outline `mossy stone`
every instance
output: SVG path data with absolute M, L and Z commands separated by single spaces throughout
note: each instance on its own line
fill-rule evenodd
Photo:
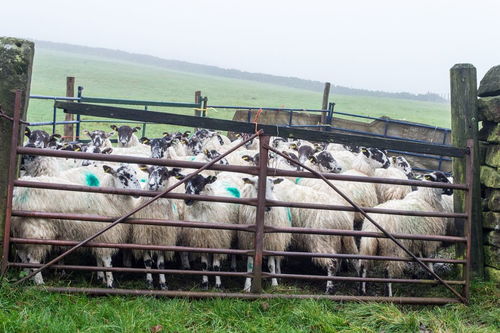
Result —
M 488 166 L 482 165 L 480 169 L 480 178 L 481 184 L 491 188 L 500 188 L 500 172 L 496 169 Z

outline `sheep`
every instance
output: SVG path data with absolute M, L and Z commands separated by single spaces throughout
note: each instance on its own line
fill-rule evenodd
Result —
M 290 213 L 293 227 L 324 229 L 353 230 L 353 222 L 354 214 L 350 212 L 323 210 L 317 210 L 298 208 L 291 208 Z M 353 236 L 320 235 L 306 234 L 293 234 L 292 241 L 300 249 L 309 252 L 335 254 L 342 253 L 355 254 L 359 253 Z M 307 202 L 327 204 L 341 204 L 341 202 L 336 202 L 323 193 L 311 189 L 307 187 L 295 184 L 285 179 L 282 183 L 275 186 L 276 196 L 283 201 Z M 339 260 L 330 258 L 320 258 L 316 257 L 311 259 L 315 264 L 326 270 L 328 276 L 334 276 L 339 266 Z M 327 281 L 326 288 L 326 294 L 334 293 L 332 281 Z
M 138 224 L 132 224 L 130 230 L 130 239 L 132 243 L 137 244 L 175 246 L 180 230 L 176 227 L 169 227 Z M 179 220 L 175 205 L 170 199 L 165 198 L 161 198 L 133 215 L 133 218 L 163 219 L 172 220 Z M 158 166 L 148 167 L 142 164 L 141 169 L 147 172 L 149 175 L 147 186 L 149 191 L 165 191 L 169 184 L 169 178 L 172 176 L 179 176 L 179 169 L 175 168 L 170 170 L 166 167 Z M 164 269 L 165 265 L 165 260 L 170 261 L 173 257 L 173 252 L 142 250 L 133 250 L 132 253 L 136 260 L 143 259 L 146 269 L 152 269 L 152 261 L 156 259 L 157 269 Z M 159 284 L 161 290 L 168 290 L 164 273 L 159 275 Z M 151 273 L 146 273 L 146 286 L 149 290 L 153 288 L 153 281 Z M 141 197 L 138 204 L 146 202 L 151 198 Z
M 135 199 L 129 196 L 120 196 L 108 194 L 90 194 L 83 192 L 72 192 L 16 187 L 14 191 L 13 209 L 66 213 L 93 214 L 105 216 L 120 216 L 135 206 Z M 107 223 L 80 221 L 59 220 L 12 217 L 12 233 L 14 237 L 29 238 L 75 240 L 79 241 L 90 237 L 108 225 Z M 104 164 L 103 168 L 107 175 L 102 181 L 101 186 L 126 189 L 141 189 L 134 170 L 125 165 L 115 169 Z M 53 247 L 49 245 L 40 246 L 25 244 L 18 247 L 19 256 L 23 261 L 31 263 L 41 263 Z M 118 243 L 126 243 L 130 227 L 126 224 L 118 224 L 110 230 L 96 238 L 95 242 Z M 104 248 L 90 247 L 85 249 L 91 252 L 96 258 L 98 266 L 112 267 L 112 256 L 119 251 L 114 248 Z M 73 185 L 79 185 L 64 178 L 56 177 L 40 176 L 42 177 L 21 177 L 22 180 L 29 181 L 55 183 Z M 113 272 L 98 272 L 98 277 L 111 289 L 114 285 Z M 39 273 L 34 276 L 35 284 L 43 284 L 43 276 Z
M 205 202 L 192 199 L 186 199 L 185 204 L 184 219 L 188 221 L 210 222 L 215 221 L 219 223 L 236 223 L 238 219 L 238 206 L 234 204 L 224 203 Z M 230 177 L 225 178 L 223 174 L 220 179 L 215 176 L 210 176 L 206 177 L 198 174 L 187 181 L 185 186 L 187 194 L 233 197 L 240 197 L 240 192 L 236 184 L 228 183 L 225 181 L 230 179 Z M 230 248 L 233 239 L 235 235 L 234 231 L 228 230 L 220 230 L 192 228 L 182 230 L 182 238 L 184 245 L 201 248 Z M 213 254 L 213 258 L 212 267 L 214 271 L 220 271 L 221 266 L 221 262 L 227 258 L 227 254 Z M 209 270 L 208 256 L 205 254 L 201 254 L 202 270 Z M 208 289 L 209 282 L 207 276 L 203 276 L 201 285 L 203 289 Z M 220 276 L 216 276 L 215 283 L 215 288 L 220 289 L 222 286 Z
M 374 176 L 380 178 L 387 178 L 408 180 L 412 173 L 411 167 L 404 157 L 400 156 L 396 157 L 392 156 L 391 159 L 391 165 L 386 168 L 377 168 L 374 173 Z M 384 184 L 375 184 L 379 204 L 391 200 L 403 199 L 407 194 L 411 192 L 411 186 L 404 185 Z
M 266 207 L 266 211 L 264 217 L 264 224 L 269 226 L 282 227 L 287 227 L 291 226 L 291 219 L 288 215 L 285 207 Z M 288 247 L 291 241 L 291 234 L 287 233 L 266 233 L 264 237 L 263 244 L 264 250 L 275 251 L 285 251 Z M 244 205 L 240 205 L 238 223 L 241 224 L 256 224 L 256 207 Z M 258 177 L 254 177 L 248 178 L 243 178 L 245 185 L 242 190 L 241 198 L 253 198 L 257 197 L 258 183 Z M 254 244 L 255 234 L 248 232 L 238 231 L 238 248 L 247 250 L 254 249 Z M 266 178 L 266 199 L 271 200 L 277 200 L 273 190 L 274 185 L 279 183 L 284 180 L 281 178 L 274 179 Z M 272 274 L 281 273 L 281 257 L 268 256 L 268 269 Z M 247 272 L 253 271 L 253 257 L 248 255 L 247 262 Z M 251 278 L 246 278 L 244 288 L 244 292 L 250 292 L 251 288 Z M 271 282 L 272 286 L 278 286 L 277 278 L 272 278 Z
M 111 125 L 110 128 L 114 130 L 118 134 L 118 138 L 117 147 L 123 148 L 127 148 L 137 146 L 141 145 L 140 144 L 139 140 L 137 137 L 134 133 L 140 130 L 142 128 L 140 127 L 135 127 L 133 128 L 127 125 L 125 125 L 118 127 L 115 125 Z
M 89 130 L 84 130 L 83 133 L 87 135 L 91 139 L 92 145 L 98 147 L 102 149 L 107 148 L 112 146 L 111 142 L 109 138 L 114 135 L 114 131 L 107 133 L 105 131 L 99 130 L 95 130 L 91 132 L 87 131 Z
M 37 130 L 31 131 L 28 127 L 25 130 L 25 135 L 28 139 L 27 145 L 31 144 L 33 146 L 37 148 L 51 148 L 56 149 L 58 146 L 58 140 L 62 136 L 58 134 L 49 135 L 46 131 L 42 130 Z
M 447 218 L 390 215 L 384 214 L 369 214 L 380 226 L 390 233 L 436 235 L 445 235 L 447 228 Z M 375 208 L 418 211 L 436 211 L 441 213 L 444 209 L 441 195 L 451 195 L 453 190 L 439 188 L 419 187 L 417 191 L 410 192 L 405 198 L 398 200 L 391 200 L 377 206 Z M 382 238 L 362 237 L 360 245 L 360 255 L 372 255 L 406 257 L 406 253 L 390 239 Z M 411 252 L 424 257 L 432 257 L 440 245 L 440 242 L 432 241 L 399 239 L 399 241 Z M 401 261 L 388 261 L 383 263 L 386 277 L 391 278 L 401 276 L 408 263 Z M 424 176 L 426 181 L 443 182 L 448 183 L 448 180 L 442 172 L 433 172 Z M 362 277 L 366 277 L 372 263 L 370 260 L 360 260 L 360 273 Z M 378 228 L 365 219 L 362 230 L 369 232 L 379 232 Z M 386 291 L 388 296 L 392 296 L 392 284 L 388 282 Z M 366 295 L 366 283 L 362 282 L 360 292 Z M 432 263 L 428 263 L 429 267 L 432 271 Z
M 165 157 L 165 153 L 172 143 L 170 142 L 164 138 L 149 139 L 146 137 L 141 137 L 140 142 L 146 145 L 150 146 L 151 152 L 151 158 L 163 158 Z

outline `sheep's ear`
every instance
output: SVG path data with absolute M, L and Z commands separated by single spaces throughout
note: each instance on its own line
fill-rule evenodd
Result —
M 209 155 L 209 151 L 210 150 L 206 149 L 202 151 L 204 152 L 203 153 L 208 156 Z
M 249 161 L 254 159 L 248 155 L 243 155 L 241 158 L 246 161 Z
M 118 129 L 116 125 L 111 125 L 110 128 L 116 131 L 118 130 Z
M 54 138 L 58 138 L 59 140 L 61 137 L 61 135 L 59 134 L 52 134 L 50 137 L 50 139 Z
M 24 134 L 29 138 L 31 134 L 31 130 L 27 127 L 26 126 Z
M 101 153 L 104 154 L 111 154 L 113 150 L 111 147 L 107 147 L 109 148 L 105 148 L 104 151 L 103 149 Z
M 73 150 L 76 151 L 82 151 L 82 147 L 79 145 L 75 146 L 74 146 Z
M 247 178 L 242 178 L 242 179 L 245 184 L 249 184 L 254 185 L 254 183 L 251 179 Z
M 169 176 L 173 176 L 177 179 L 180 180 L 184 179 L 185 176 L 179 172 L 181 172 L 181 169 L 179 168 L 173 168 L 173 169 L 169 171 Z
M 142 127 L 136 126 L 138 127 L 134 127 L 132 131 L 132 132 L 136 132 L 142 129 L 140 128 Z
M 295 150 L 298 150 L 298 145 L 295 143 L 291 143 L 289 147 Z
M 191 131 L 186 131 L 183 133 L 183 137 L 188 137 L 191 133 Z
M 113 175 L 115 174 L 115 170 L 111 167 L 106 165 L 103 165 L 103 169 L 105 173 L 108 173 Z
M 106 138 L 113 136 L 115 133 L 116 132 L 112 131 L 106 134 Z
M 360 150 L 360 152 L 364 152 L 362 153 L 367 152 L 368 152 L 368 149 L 365 147 L 361 147 Z
M 143 137 L 138 140 L 143 144 L 149 145 L 151 144 L 150 139 L 147 138 L 147 137 Z
M 431 175 L 427 174 L 425 176 L 424 174 L 424 179 L 430 181 L 434 180 L 433 179 L 433 177 Z
M 215 176 L 208 176 L 206 179 L 206 184 L 210 184 L 216 181 L 217 179 L 217 177 Z
M 139 169 L 144 172 L 148 172 L 149 174 L 149 169 L 148 165 L 140 164 L 142 165 L 138 165 Z
M 83 130 L 83 134 L 84 134 L 90 137 L 90 132 L 87 130 Z
M 316 164 L 317 164 L 317 160 L 315 156 L 310 156 L 308 160 L 313 163 Z
M 277 178 L 273 180 L 273 184 L 277 184 L 281 183 L 284 179 L 282 178 Z
M 164 132 L 162 133 L 164 137 L 169 136 L 169 133 L 168 132 Z
M 240 133 L 236 133 L 233 135 L 237 138 L 241 137 L 241 134 Z

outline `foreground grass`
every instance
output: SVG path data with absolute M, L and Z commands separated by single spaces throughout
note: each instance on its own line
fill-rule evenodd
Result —
M 310 91 L 248 81 L 178 72 L 155 67 L 117 61 L 105 58 L 86 56 L 40 48 L 36 49 L 31 94 L 64 96 L 65 92 L 65 84 L 66 76 L 75 76 L 77 85 L 85 86 L 84 96 L 164 101 L 190 102 L 194 100 L 194 91 L 201 90 L 204 96 L 208 96 L 210 105 L 231 105 L 306 108 L 321 108 L 322 94 Z M 450 114 L 449 105 L 445 104 L 385 98 L 334 95 L 329 99 L 337 104 L 334 110 L 377 117 L 382 116 L 446 127 L 450 127 Z M 52 101 L 30 100 L 28 119 L 33 122 L 50 121 L 52 117 Z M 172 131 L 174 127 L 159 125 L 148 125 L 147 136 L 159 136 L 165 130 Z M 209 111 L 209 116 L 215 118 L 232 119 L 234 112 L 220 109 Z M 185 109 L 149 108 L 156 111 L 178 112 L 191 115 L 194 111 Z M 109 128 L 109 125 L 85 124 L 82 129 Z M 64 114 L 59 109 L 57 119 L 63 120 Z M 43 128 L 51 131 L 49 126 Z
M 90 297 L 82 295 L 68 295 L 48 293 L 34 287 L 16 288 L 4 283 L 0 290 L 0 330 L 7 332 L 71 332 L 75 331 L 94 332 L 214 332 L 224 331 L 231 332 L 264 332 L 268 331 L 287 332 L 309 332 L 313 331 L 330 332 L 344 331 L 349 332 L 443 332 L 498 332 L 500 328 L 499 288 L 492 282 L 475 282 L 472 288 L 472 301 L 470 305 L 455 304 L 443 306 L 401 306 L 390 304 L 362 303 L 339 303 L 328 301 L 300 300 L 279 300 L 251 301 L 218 299 L 196 300 L 155 298 L 149 297 Z

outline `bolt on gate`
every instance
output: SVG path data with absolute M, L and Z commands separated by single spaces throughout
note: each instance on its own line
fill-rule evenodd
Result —
M 32 269 L 31 273 L 16 282 L 21 283 L 47 268 L 97 272 L 114 272 L 222 276 L 249 278 L 253 280 L 251 293 L 231 292 L 87 288 L 69 287 L 49 287 L 45 290 L 56 292 L 79 292 L 91 294 L 148 295 L 197 298 L 208 297 L 231 297 L 248 299 L 267 298 L 301 298 L 328 299 L 338 301 L 374 301 L 422 304 L 468 303 L 469 297 L 470 275 L 470 257 L 473 157 L 471 141 L 466 148 L 431 145 L 334 133 L 325 133 L 267 125 L 254 124 L 149 111 L 146 115 L 140 110 L 84 104 L 57 102 L 57 106 L 66 112 L 112 118 L 144 121 L 184 126 L 192 126 L 254 134 L 208 163 L 146 158 L 118 155 L 107 155 L 22 147 L 18 146 L 18 137 L 20 126 L 20 103 L 16 103 L 14 117 L 9 176 L 7 218 L 5 226 L 2 265 L 3 274 L 10 267 Z M 320 141 L 345 143 L 465 158 L 467 169 L 466 184 L 455 184 L 332 174 L 322 174 L 286 156 L 269 145 L 270 135 Z M 175 167 L 198 169 L 162 192 L 48 183 L 15 179 L 17 156 L 22 154 Z M 254 266 L 251 272 L 242 272 L 114 267 L 99 267 L 56 263 L 80 247 L 94 247 L 204 253 L 218 253 L 254 257 Z M 360 207 L 338 189 L 330 180 L 455 189 L 465 191 L 466 199 L 466 213 L 447 213 L 432 211 L 413 211 Z M 95 242 L 93 239 L 120 223 L 194 228 L 234 230 L 255 233 L 254 248 L 250 250 L 137 244 Z M 13 210 L 12 203 L 14 187 L 22 187 L 109 194 L 123 196 L 132 195 L 152 198 L 122 216 L 103 216 L 50 212 Z M 277 256 L 311 258 L 315 257 L 336 259 L 415 262 L 430 274 L 433 279 L 376 278 L 345 276 L 328 276 L 263 272 L 263 257 Z M 451 291 L 451 297 L 398 297 L 280 293 L 264 293 L 261 281 L 272 278 L 299 280 L 441 285 Z M 357 254 L 296 252 L 292 251 L 267 251 L 263 239 L 266 233 L 284 233 L 388 238 L 405 251 L 406 257 L 362 256 Z M 256 222 L 249 225 L 218 223 L 214 221 L 193 222 L 162 219 L 139 219 L 130 217 L 159 198 L 183 199 L 248 205 L 256 207 Z M 381 232 L 366 232 L 354 230 L 318 229 L 295 227 L 271 227 L 264 224 L 265 208 L 274 206 L 284 207 L 359 212 L 378 228 Z M 258 176 L 258 194 L 256 198 L 235 198 L 174 193 L 170 192 L 204 170 L 228 171 Z M 329 205 L 271 200 L 266 198 L 266 180 L 268 176 L 315 178 L 321 179 L 347 201 L 349 205 Z M 11 217 L 23 217 L 72 221 L 104 222 L 109 224 L 96 234 L 83 240 L 59 239 L 32 239 L 11 237 Z M 393 234 L 386 232 L 368 213 L 465 219 L 464 236 Z M 465 244 L 467 249 L 464 259 L 422 258 L 411 252 L 401 243 L 400 239 L 408 239 Z M 51 245 L 71 248 L 44 264 L 18 262 L 8 254 L 11 244 Z M 259 137 L 260 160 L 257 166 L 220 165 L 216 163 L 248 142 Z M 463 266 L 461 279 L 445 280 L 427 267 L 426 263 L 444 263 Z M 276 169 L 268 166 L 268 155 L 270 151 L 304 168 L 307 172 Z

